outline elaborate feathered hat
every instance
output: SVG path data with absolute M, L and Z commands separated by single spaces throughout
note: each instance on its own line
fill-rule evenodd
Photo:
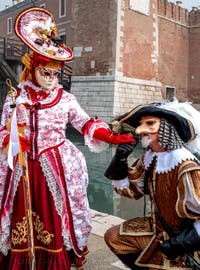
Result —
M 53 15 L 45 9 L 37 7 L 33 7 L 25 10 L 18 15 L 16 19 L 15 26 L 15 31 L 18 37 L 34 52 L 45 57 L 55 60 L 62 61 L 68 61 L 73 59 L 73 54 L 72 50 L 63 43 L 58 34 L 57 29 Z
M 172 124 L 185 144 L 185 145 L 191 152 L 196 153 L 200 153 L 200 126 L 199 122 L 200 116 L 200 112 L 195 109 L 189 102 L 179 103 L 176 99 L 172 102 L 166 102 L 155 103 L 144 105 L 140 105 L 136 107 L 129 112 L 117 117 L 114 122 L 115 131 L 117 131 L 116 128 L 118 126 L 119 130 L 122 125 L 130 126 L 134 129 L 140 125 L 140 121 L 143 116 L 154 116 L 165 119 L 171 124 Z

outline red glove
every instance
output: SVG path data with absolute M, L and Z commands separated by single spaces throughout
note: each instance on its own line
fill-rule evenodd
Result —
M 114 144 L 129 143 L 131 142 L 134 143 L 136 142 L 136 140 L 130 136 L 125 134 L 120 135 L 114 134 L 108 129 L 102 128 L 98 128 L 100 129 L 95 130 L 93 137 L 96 139 L 103 141 L 110 144 Z
M 20 143 L 22 152 L 27 151 L 31 149 L 31 144 L 29 140 L 25 137 L 19 136 Z M 3 146 L 6 148 L 7 147 L 10 139 L 10 134 L 9 134 L 7 135 L 6 135 L 5 139 L 4 137 Z

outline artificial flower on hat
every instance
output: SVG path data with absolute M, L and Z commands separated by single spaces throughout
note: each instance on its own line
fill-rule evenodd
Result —
M 44 56 L 48 58 L 60 61 L 69 61 L 73 59 L 73 53 L 71 49 L 63 43 L 59 36 L 53 15 L 45 9 L 37 7 L 33 7 L 25 10 L 19 14 L 16 20 L 15 25 L 15 31 L 17 35 L 32 51 Z

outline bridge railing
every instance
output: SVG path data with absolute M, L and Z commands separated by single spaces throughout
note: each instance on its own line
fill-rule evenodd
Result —
M 16 37 L 16 38 L 0 37 L 0 58 L 3 58 L 5 61 L 10 60 L 16 61 L 20 61 L 23 54 L 28 52 L 29 50 L 27 46 Z M 72 66 L 71 63 L 65 63 L 64 67 L 61 73 L 61 76 L 60 81 L 68 91 L 69 90 L 71 85 Z
M 7 38 L 0 37 L 0 57 L 2 57 L 6 60 L 20 60 L 22 55 L 27 52 L 28 52 L 28 47 L 18 39 L 10 38 L 5 37 Z

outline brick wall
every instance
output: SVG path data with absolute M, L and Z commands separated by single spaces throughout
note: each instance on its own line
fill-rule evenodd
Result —
M 200 11 L 198 10 L 194 10 L 190 13 L 189 20 L 190 27 L 189 34 L 189 64 L 188 85 L 188 90 L 189 88 L 188 94 L 189 98 L 195 103 L 196 103 L 200 104 L 200 78 L 199 74 L 200 62 Z
M 188 99 L 188 57 L 189 59 L 188 51 L 189 47 L 188 34 L 188 11 L 178 6 L 163 0 L 158 0 L 158 25 L 159 33 L 158 31 L 159 41 L 159 68 L 158 66 L 159 74 L 159 80 L 162 82 L 163 86 L 174 86 L 176 89 L 176 95 L 179 100 L 183 101 Z
M 153 43 L 153 31 L 154 33 L 153 24 L 152 7 L 150 4 L 150 14 L 151 15 L 147 16 L 138 12 L 131 8 L 128 0 L 123 0 L 122 10 L 123 14 L 121 18 L 121 30 L 123 33 L 121 36 L 121 61 L 122 65 L 121 70 L 124 76 L 134 78 L 149 80 L 155 79 L 156 75 L 156 70 L 152 61 L 152 55 L 154 50 Z
M 71 92 L 77 99 L 79 103 L 91 117 L 99 116 L 100 119 L 108 121 L 113 117 L 114 96 L 115 86 L 115 81 L 113 76 L 98 76 L 100 77 L 94 76 L 76 76 L 72 78 L 72 85 Z
M 116 87 L 115 91 L 114 102 L 113 115 L 118 115 L 126 112 L 132 109 L 138 105 L 141 104 L 146 103 L 150 103 L 162 100 L 161 88 L 161 84 L 159 82 L 153 81 L 144 80 L 121 77 L 117 78 L 116 79 Z
M 178 22 L 181 24 L 187 25 L 188 23 L 188 12 L 186 9 L 182 8 L 178 5 L 176 5 L 173 3 L 169 2 L 166 0 L 157 0 L 157 5 L 158 13 L 159 15 L 164 17 L 168 19 L 173 21 Z
M 101 76 L 97 77 L 91 76 L 82 76 L 80 77 L 76 76 L 72 78 L 72 84 L 71 93 L 75 95 L 77 99 L 80 104 L 86 111 L 91 117 L 98 116 L 99 118 L 109 122 L 114 118 L 112 117 L 119 115 L 128 111 L 139 104 L 144 103 L 149 103 L 162 100 L 161 91 L 161 85 L 159 82 L 128 78 L 124 77 L 110 76 Z
M 73 21 L 72 26 L 74 31 L 72 39 L 73 41 L 73 48 L 75 53 L 75 57 L 73 63 L 73 74 L 77 76 L 85 76 L 108 75 L 112 75 L 115 70 L 115 57 L 116 37 L 117 5 L 116 1 L 100 0 L 87 0 L 89 1 L 81 0 L 73 0 L 73 6 L 72 10 L 73 14 Z

